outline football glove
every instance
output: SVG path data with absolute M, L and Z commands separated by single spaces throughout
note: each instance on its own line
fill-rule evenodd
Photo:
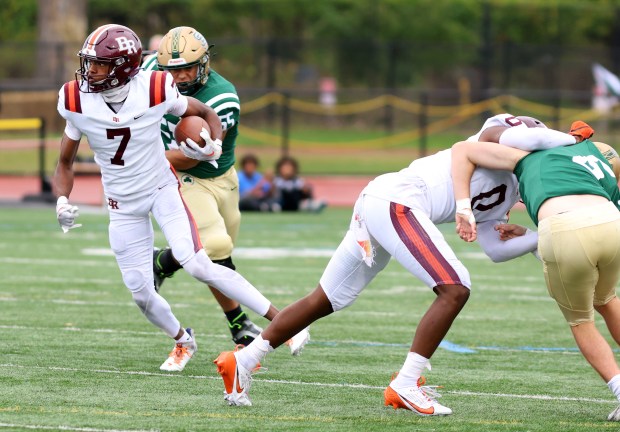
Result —
M 205 146 L 201 148 L 197 143 L 190 138 L 188 138 L 180 143 L 181 150 L 186 157 L 201 161 L 215 161 L 222 155 L 222 142 L 218 139 L 212 140 L 207 130 L 203 128 L 200 133 L 200 137 L 205 140 Z
M 77 228 L 83 226 L 80 224 L 75 224 L 75 219 L 79 216 L 79 212 L 78 207 L 73 205 L 69 204 L 68 199 L 64 196 L 60 196 L 57 201 L 56 212 L 58 221 L 64 233 L 67 233 L 71 229 Z
M 570 129 L 569 134 L 575 137 L 577 143 L 579 143 L 586 139 L 591 138 L 594 134 L 593 128 L 586 123 L 580 120 L 573 122 Z
M 460 238 L 468 242 L 472 242 L 476 240 L 477 236 L 476 226 L 476 222 L 471 205 L 470 198 L 456 200 L 456 213 L 455 217 L 456 221 L 456 231 Z

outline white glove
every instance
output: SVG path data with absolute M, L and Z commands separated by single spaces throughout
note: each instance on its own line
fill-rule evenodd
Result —
M 201 138 L 206 142 L 205 146 L 201 148 L 196 142 L 189 138 L 181 142 L 180 145 L 181 150 L 186 157 L 201 161 L 215 161 L 222 155 L 222 143 L 220 139 L 212 140 L 207 130 L 203 128 L 200 134 Z M 217 164 L 213 165 L 217 167 Z
M 79 215 L 79 211 L 77 206 L 70 205 L 67 198 L 64 196 L 60 196 L 57 201 L 56 212 L 58 221 L 64 233 L 66 233 L 71 229 L 77 228 L 83 226 L 80 224 L 75 224 L 75 220 Z
M 456 213 L 455 217 L 456 221 L 456 231 L 460 238 L 468 242 L 472 242 L 476 240 L 477 236 L 476 222 L 472 211 L 470 198 L 465 198 L 456 201 Z

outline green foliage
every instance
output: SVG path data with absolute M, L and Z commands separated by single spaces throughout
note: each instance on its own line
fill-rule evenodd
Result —
M 37 36 L 36 20 L 37 14 L 37 0 L 2 0 L 0 10 L 0 42 L 9 41 L 15 42 L 26 41 L 34 41 Z

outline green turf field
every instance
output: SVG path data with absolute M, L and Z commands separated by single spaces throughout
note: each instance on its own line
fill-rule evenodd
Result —
M 60 429 L 82 431 L 138 430 L 337 431 L 612 431 L 619 427 L 604 420 L 617 403 L 605 385 L 575 349 L 575 345 L 556 304 L 547 297 L 540 265 L 531 255 L 502 265 L 485 260 L 477 246 L 462 243 L 452 234 L 453 226 L 447 224 L 443 231 L 471 272 L 474 283 L 472 297 L 448 335 L 446 348 L 440 348 L 433 358 L 428 383 L 444 385 L 442 402 L 455 412 L 446 418 L 420 418 L 406 411 L 384 407 L 382 391 L 402 363 L 419 319 L 434 295 L 393 261 L 351 308 L 320 321 L 311 328 L 312 340 L 300 358 L 292 358 L 284 348 L 266 358 L 267 373 L 255 376 L 252 407 L 228 407 L 223 400 L 223 386 L 212 362 L 220 351 L 233 348 L 222 316 L 208 290 L 182 273 L 165 283 L 163 292 L 184 324 L 195 328 L 200 351 L 181 374 L 161 373 L 159 368 L 173 344 L 144 319 L 124 287 L 113 257 L 107 254 L 107 215 L 82 213 L 83 227 L 62 235 L 52 209 L 3 209 L 0 213 L 0 350 L 0 430 Z M 244 215 L 236 262 L 239 270 L 278 306 L 286 305 L 315 287 L 328 258 L 348 226 L 349 211 L 329 209 L 320 215 Z M 515 213 L 516 220 L 525 221 L 525 214 Z M 259 325 L 267 325 L 263 319 L 254 317 Z M 160 233 L 156 243 L 164 244 Z

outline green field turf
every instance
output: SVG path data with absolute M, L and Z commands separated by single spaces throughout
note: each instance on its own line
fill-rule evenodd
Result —
M 158 369 L 172 347 L 170 340 L 144 319 L 124 287 L 113 257 L 107 254 L 107 216 L 82 210 L 81 227 L 64 236 L 58 227 L 53 208 L 2 209 L 0 213 L 0 350 L 0 430 L 30 430 L 35 429 L 92 431 L 130 430 L 343 431 L 612 431 L 619 427 L 604 420 L 617 403 L 605 385 L 576 350 L 571 334 L 554 302 L 548 298 L 539 262 L 530 255 L 501 265 L 485 260 L 477 246 L 465 244 L 454 237 L 452 224 L 442 229 L 470 271 L 475 285 L 469 302 L 446 337 L 455 346 L 439 349 L 432 360 L 432 371 L 427 374 L 429 384 L 444 385 L 442 402 L 454 410 L 452 417 L 424 418 L 383 406 L 383 389 L 404 361 L 417 321 L 435 296 L 394 262 L 372 283 L 353 306 L 311 326 L 312 340 L 300 358 L 291 358 L 286 349 L 280 349 L 266 358 L 267 372 L 256 376 L 251 392 L 253 407 L 228 407 L 223 400 L 223 386 L 212 362 L 220 351 L 233 348 L 224 319 L 209 291 L 183 273 L 165 283 L 162 291 L 183 323 L 195 328 L 200 350 L 181 374 L 163 373 Z M 329 209 L 320 215 L 244 214 L 236 262 L 239 270 L 278 306 L 284 306 L 314 289 L 328 258 L 348 226 L 349 211 Z M 525 221 L 525 214 L 516 212 L 515 219 Z M 253 316 L 258 324 L 267 325 L 264 319 Z M 157 243 L 163 246 L 163 238 L 158 232 Z

